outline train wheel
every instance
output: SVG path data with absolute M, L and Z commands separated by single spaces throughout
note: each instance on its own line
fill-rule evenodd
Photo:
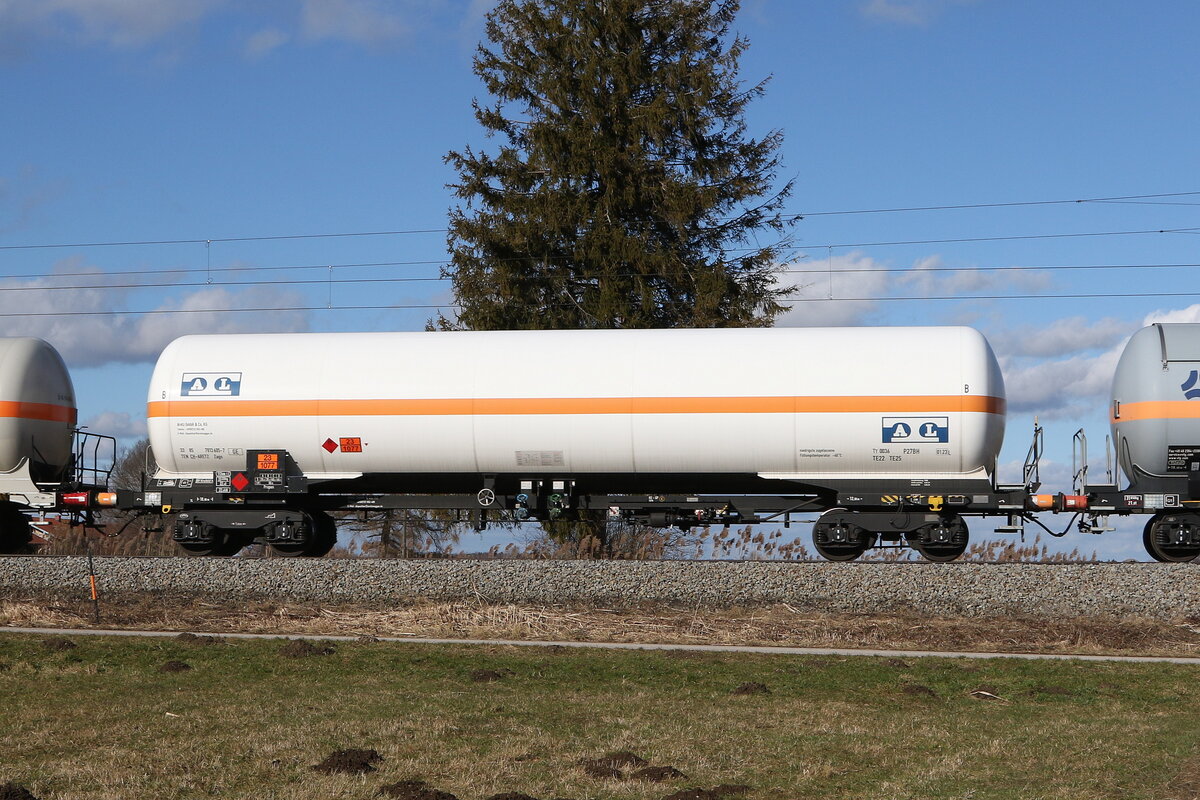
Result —
M 336 523 L 330 515 L 324 512 L 313 512 L 311 516 L 314 528 L 314 536 L 306 555 L 313 557 L 320 557 L 329 553 L 337 543 L 337 528 Z
M 171 537 L 183 553 L 191 556 L 214 557 L 229 557 L 238 553 L 247 542 L 244 533 L 239 530 L 223 529 L 201 520 L 185 521 L 174 520 L 171 525 Z
M 840 562 L 856 560 L 874 544 L 875 534 L 851 523 L 841 522 L 818 522 L 813 525 L 813 543 L 817 553 L 827 560 Z
M 1146 551 L 1159 562 L 1180 563 L 1194 561 L 1200 554 L 1200 530 L 1197 526 L 1196 519 L 1185 515 L 1153 516 L 1144 527 L 1143 541 Z
M 212 528 L 212 541 L 207 543 L 195 542 L 175 542 L 185 555 L 194 556 L 200 556 L 223 557 L 232 555 L 240 549 L 240 543 L 235 550 L 229 551 L 231 545 L 223 529 Z
M 32 529 L 29 523 L 29 519 L 14 506 L 9 505 L 3 507 L 0 511 L 0 553 L 15 554 L 26 554 L 31 552 Z
M 309 536 L 307 541 L 300 544 L 289 544 L 285 545 L 271 544 L 271 549 L 275 556 L 292 558 L 297 557 L 321 557 L 328 553 L 336 544 L 336 523 L 326 512 L 305 512 L 307 530 Z
M 906 535 L 908 542 L 925 560 L 938 563 L 950 562 L 960 557 L 966 550 L 969 540 L 968 528 L 962 518 L 956 515 L 947 519 L 922 526 Z

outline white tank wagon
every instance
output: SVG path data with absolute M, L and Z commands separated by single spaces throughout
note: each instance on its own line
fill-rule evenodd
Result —
M 394 473 L 414 476 L 499 474 L 750 475 L 789 480 L 945 476 L 987 478 L 1003 440 L 1004 381 L 984 337 L 969 328 L 859 328 L 855 329 L 755 329 L 316 334 L 191 336 L 174 341 L 160 357 L 151 384 L 148 408 L 151 443 L 164 478 L 245 467 L 244 449 L 286 449 L 305 476 L 314 481 Z
M 38 338 L 0 338 L 0 552 L 19 550 L 28 543 L 30 536 L 29 524 L 21 509 L 39 505 L 54 505 L 54 491 L 67 477 L 73 461 L 73 437 L 77 416 L 76 401 L 69 373 L 59 353 L 48 343 Z
M 1143 513 L 1152 515 L 1144 528 L 1144 543 L 1148 552 L 1160 561 L 1190 561 L 1200 556 L 1200 324 L 1159 323 L 1138 330 L 1126 344 L 1114 373 L 1110 411 L 1112 438 L 1119 467 L 1128 484 L 1122 489 L 1115 483 L 1086 485 L 1083 491 L 1089 511 L 1094 515 Z M 1095 523 L 1085 526 L 1099 531 L 1106 528 Z
M 156 488 L 213 487 L 181 516 L 175 539 L 199 552 L 232 552 L 252 534 L 297 552 L 310 552 L 326 511 L 345 507 L 347 494 L 446 495 L 467 493 L 474 512 L 506 511 L 518 519 L 632 514 L 653 524 L 728 523 L 831 510 L 814 529 L 817 549 L 831 558 L 853 558 L 880 540 L 906 540 L 932 558 L 955 557 L 967 543 L 961 515 L 1023 507 L 994 485 L 994 468 L 1006 425 L 1003 378 L 990 347 L 978 332 L 966 327 L 928 327 L 306 334 L 188 336 L 171 343 L 157 362 L 147 401 L 150 438 L 157 464 Z M 250 508 L 273 492 L 301 515 L 292 522 L 265 523 Z M 226 519 L 201 507 L 234 496 L 245 505 Z M 377 497 L 354 502 L 386 508 Z

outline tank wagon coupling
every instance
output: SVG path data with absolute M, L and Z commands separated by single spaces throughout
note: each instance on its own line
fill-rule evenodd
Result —
M 1050 511 L 1056 514 L 1061 513 L 1077 513 L 1089 510 L 1090 501 L 1087 495 L 1057 493 L 1059 494 L 1037 494 L 1028 496 L 1026 506 L 1028 510 L 1033 512 L 1042 511 Z

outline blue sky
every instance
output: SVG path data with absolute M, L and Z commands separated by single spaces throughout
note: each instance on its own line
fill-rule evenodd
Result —
M 450 294 L 438 275 L 453 174 L 441 159 L 451 148 L 490 146 L 472 117 L 471 100 L 483 91 L 470 66 L 488 0 L 0 0 L 0 248 L 0 276 L 0 335 L 43 335 L 66 355 L 75 375 L 84 422 L 131 437 L 143 432 L 145 389 L 155 355 L 174 335 L 205 331 L 418 330 Z M 1035 414 L 1047 429 L 1046 481 L 1068 489 L 1071 434 L 1085 425 L 1097 453 L 1106 434 L 1105 403 L 1114 359 L 1124 338 L 1149 320 L 1200 320 L 1200 286 L 1193 267 L 1156 266 L 1199 264 L 1200 232 L 1132 233 L 1200 228 L 1200 156 L 1195 43 L 1200 7 L 1187 0 L 1134 4 L 1112 0 L 809 0 L 746 0 L 735 28 L 751 41 L 741 72 L 747 82 L 773 76 L 767 94 L 750 109 L 751 134 L 783 129 L 783 177 L 797 179 L 787 212 L 806 215 L 794 229 L 801 256 L 780 278 L 800 285 L 799 302 L 778 324 L 972 324 L 989 336 L 1005 368 L 1011 411 L 1002 477 L 1016 480 Z M 1140 554 L 1140 538 L 1123 533 L 1063 540 L 1114 557 Z M 297 308 L 248 313 L 138 314 L 139 310 Z M 45 247 L 27 246 L 177 240 L 182 244 Z M 264 237 L 383 232 L 413 233 L 279 240 Z M 843 214 L 837 212 L 963 205 L 987 207 Z M 920 369 L 938 368 L 926 353 L 897 353 Z M 1137 196 L 1137 201 L 1045 203 Z

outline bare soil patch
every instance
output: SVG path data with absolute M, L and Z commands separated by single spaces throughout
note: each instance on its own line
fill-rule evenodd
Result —
M 459 800 L 456 796 L 450 793 L 429 787 L 424 780 L 413 780 L 400 781 L 380 787 L 378 793 L 383 796 L 403 800 Z
M 725 797 L 743 795 L 750 791 L 751 787 L 744 785 L 722 784 L 711 789 L 693 788 L 685 789 L 666 796 L 661 800 L 720 800 Z
M 647 760 L 629 751 L 614 751 L 597 758 L 583 760 L 579 763 L 588 764 L 592 764 L 617 768 L 638 767 L 643 767 L 649 764 Z
M 929 697 L 938 697 L 937 693 L 929 687 L 921 684 L 906 684 L 901 687 L 901 692 L 906 695 L 912 696 Z
M 657 767 L 647 767 L 636 771 L 630 774 L 630 779 L 652 782 L 664 782 L 676 779 L 683 779 L 688 776 L 672 766 L 659 766 Z
M 648 766 L 649 762 L 634 753 L 627 751 L 618 751 L 609 753 L 597 758 L 587 758 L 581 759 L 577 762 L 589 777 L 601 779 L 614 779 L 619 780 L 624 778 L 623 768 L 639 768 Z
M 332 752 L 320 763 L 312 767 L 313 770 L 329 774 L 336 773 L 355 773 L 360 774 L 375 771 L 374 764 L 382 761 L 382 757 L 375 749 L 362 749 L 352 748 Z
M 176 673 L 188 671 L 192 669 L 192 666 L 183 661 L 171 660 L 166 662 L 159 667 L 159 672 L 172 673 Z
M 700 788 L 690 788 L 681 790 L 665 796 L 662 800 L 718 800 L 724 796 L 713 791 Z
M 76 648 L 77 644 L 72 640 L 62 637 L 48 637 L 43 642 L 43 646 L 47 651 L 54 652 L 60 652 L 70 650 Z
M 613 766 L 591 762 L 585 762 L 581 765 L 585 774 L 592 778 L 621 780 L 624 776 L 623 771 Z
M 39 800 L 36 796 L 25 787 L 8 781 L 7 783 L 0 785 L 0 800 Z
M 196 645 L 203 645 L 205 646 L 223 643 L 224 640 L 218 637 L 209 635 L 199 635 L 189 632 L 184 632 L 175 637 L 177 641 L 185 644 Z
M 280 649 L 280 655 L 290 658 L 303 658 L 307 657 L 331 655 L 336 652 L 334 646 L 321 646 L 315 645 L 311 642 L 301 639 L 291 640 Z
M 511 670 L 476 669 L 470 673 L 470 677 L 473 682 L 480 683 L 487 683 L 499 681 L 513 674 Z

